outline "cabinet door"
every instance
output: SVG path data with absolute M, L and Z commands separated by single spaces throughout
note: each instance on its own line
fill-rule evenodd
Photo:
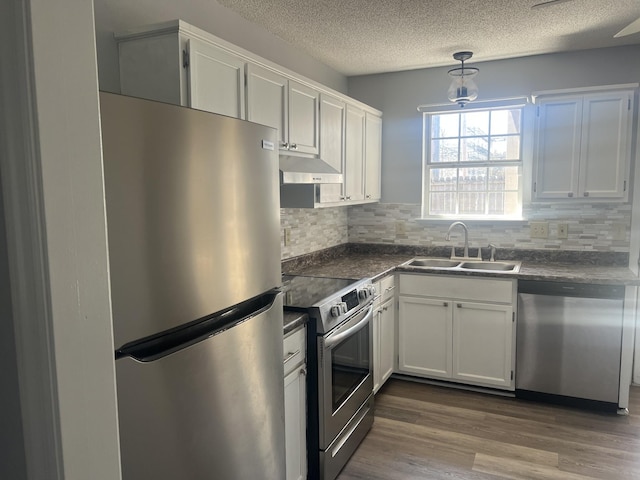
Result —
M 189 67 L 189 107 L 242 119 L 245 119 L 245 98 L 244 79 L 245 61 L 210 44 L 194 39 L 189 39 L 188 46 L 190 54 Z
M 365 120 L 365 200 L 379 200 L 381 197 L 381 149 L 382 119 L 378 116 L 370 113 L 366 113 Z
M 630 152 L 630 128 L 632 120 L 631 112 L 632 92 L 622 91 L 605 94 L 597 94 L 585 96 L 583 104 L 583 123 L 581 149 L 581 164 L 579 180 L 579 195 L 583 197 L 598 198 L 625 198 L 625 181 Z
M 544 199 L 576 197 L 578 193 L 578 178 L 580 155 L 582 111 L 582 96 L 572 96 L 567 98 L 540 100 L 537 110 L 536 138 L 536 182 L 534 188 L 536 198 Z
M 339 172 L 343 174 L 344 164 L 344 143 L 346 108 L 346 104 L 337 98 L 321 93 L 320 100 L 320 157 Z M 319 190 L 319 203 L 338 202 L 344 199 L 344 184 L 322 184 L 317 187 Z
M 379 318 L 379 332 L 378 355 L 378 371 L 379 387 L 383 385 L 393 372 L 394 365 L 395 343 L 395 320 L 394 299 L 390 299 L 381 306 L 381 312 Z
M 298 83 L 290 79 L 288 88 L 289 96 L 289 142 L 291 150 L 304 153 L 319 154 L 319 92 L 307 86 Z
M 513 310 L 512 306 L 462 302 L 456 302 L 453 311 L 453 378 L 469 383 L 512 389 L 514 384 L 512 376 L 514 360 L 513 352 L 514 338 L 514 331 Z
M 301 365 L 287 376 L 284 381 L 285 403 L 285 432 L 286 454 L 286 480 L 303 480 L 307 478 L 306 471 L 306 390 L 305 383 L 304 365 Z
M 346 157 L 345 168 L 345 190 L 346 200 L 364 200 L 364 142 L 365 112 L 357 107 L 347 104 L 346 116 L 345 153 Z
M 286 78 L 274 72 L 249 63 L 247 67 L 247 120 L 269 126 L 278 129 L 278 139 L 282 148 L 288 141 L 288 82 Z
M 415 297 L 399 296 L 398 336 L 399 371 L 429 377 L 450 378 L 452 373 L 452 307 L 450 301 Z

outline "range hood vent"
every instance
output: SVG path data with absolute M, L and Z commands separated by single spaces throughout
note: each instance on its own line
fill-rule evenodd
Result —
M 280 155 L 279 160 L 281 184 L 320 184 L 343 183 L 343 175 L 320 158 L 289 155 Z

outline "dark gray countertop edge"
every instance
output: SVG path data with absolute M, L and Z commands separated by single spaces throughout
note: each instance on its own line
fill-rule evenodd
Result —
M 298 312 L 284 310 L 283 333 L 285 336 L 291 332 L 302 326 L 306 325 L 308 321 L 308 315 L 303 312 Z

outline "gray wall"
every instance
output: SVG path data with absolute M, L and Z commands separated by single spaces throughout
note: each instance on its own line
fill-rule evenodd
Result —
M 0 416 L 0 478 L 6 479 L 19 480 L 27 479 L 26 463 L 22 425 L 17 365 L 12 316 L 10 284 L 2 192 L 0 187 L 0 353 Z
M 422 121 L 421 114 L 416 109 L 418 105 L 447 103 L 446 94 L 450 82 L 447 73 L 450 67 L 407 71 L 349 78 L 348 95 L 383 111 L 382 203 L 421 204 Z M 506 60 L 469 64 L 481 68 L 476 81 L 480 91 L 478 100 L 529 95 L 532 91 L 583 87 L 612 84 L 632 83 L 640 81 L 640 45 L 535 56 Z
M 346 93 L 347 85 L 346 77 L 258 26 L 249 22 L 213 0 L 94 0 L 99 79 L 100 88 L 108 91 L 119 92 L 119 74 L 116 43 L 113 38 L 113 33 L 144 25 L 180 19 L 234 44 L 340 92 Z

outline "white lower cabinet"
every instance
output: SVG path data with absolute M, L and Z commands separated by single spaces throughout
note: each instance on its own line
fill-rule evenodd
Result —
M 395 284 L 393 275 L 389 275 L 376 284 L 377 298 L 374 302 L 373 335 L 373 367 L 374 393 L 376 393 L 393 373 L 395 353 Z
M 287 335 L 284 340 L 284 385 L 285 419 L 286 471 L 286 480 L 303 480 L 307 478 L 306 424 L 306 369 L 305 326 Z
M 453 277 L 438 275 L 404 275 L 400 276 L 398 326 L 398 371 L 411 375 L 510 390 L 514 390 L 516 285 L 514 280 L 474 277 Z

